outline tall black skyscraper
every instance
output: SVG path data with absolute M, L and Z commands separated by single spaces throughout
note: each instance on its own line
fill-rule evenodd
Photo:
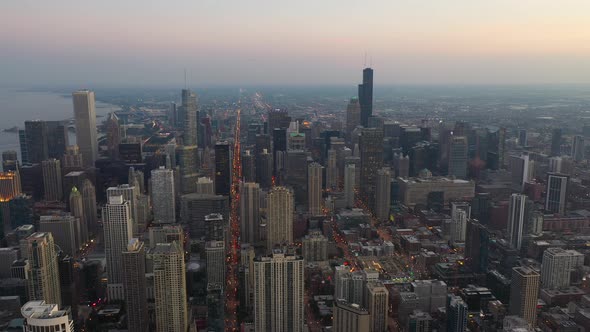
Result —
M 360 104 L 361 112 L 361 125 L 368 128 L 368 119 L 372 116 L 373 102 L 373 70 L 370 68 L 365 68 L 363 71 L 363 83 L 358 85 L 358 95 Z
M 38 163 L 49 158 L 53 158 L 60 159 L 65 152 L 68 143 L 67 126 L 61 121 L 44 121 L 37 120 L 33 121 L 25 121 L 25 131 L 24 135 L 25 139 L 21 144 L 26 144 L 26 149 L 28 152 L 28 162 L 33 163 Z
M 551 149 L 551 155 L 554 156 L 560 156 L 561 154 L 561 150 L 562 132 L 561 128 L 554 128 L 552 132 Z
M 229 196 L 230 191 L 231 169 L 230 144 L 226 142 L 220 142 L 215 145 L 215 194 L 220 195 Z

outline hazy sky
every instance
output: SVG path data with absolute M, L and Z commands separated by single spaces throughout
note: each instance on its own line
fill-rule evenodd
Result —
M 590 83 L 590 0 L 378 0 L 188 0 L 184 1 L 128 0 L 72 1 L 66 0 L 0 0 L 0 86 L 55 85 L 183 85 L 183 69 L 187 68 L 190 85 L 323 84 L 353 85 L 359 82 L 366 52 L 372 59 L 376 84 Z

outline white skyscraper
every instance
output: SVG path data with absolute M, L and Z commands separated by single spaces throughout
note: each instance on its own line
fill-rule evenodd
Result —
M 30 300 L 46 301 L 60 305 L 61 303 L 61 290 L 56 247 L 51 233 L 36 232 L 27 237 L 20 245 L 23 249 L 21 255 L 28 260 L 30 268 L 27 272 L 27 293 Z
M 451 216 L 450 239 L 453 242 L 465 242 L 466 233 L 467 227 L 467 222 L 470 217 L 471 208 L 468 202 L 451 202 Z
M 377 171 L 375 206 L 375 215 L 379 221 L 385 221 L 389 219 L 391 191 L 391 173 L 389 168 L 382 168 Z
M 138 199 L 141 194 L 138 187 L 127 184 L 123 184 L 116 187 L 112 187 L 108 188 L 106 192 L 107 196 L 107 201 L 110 197 L 117 196 L 122 196 L 124 201 L 129 201 L 130 213 L 131 213 L 130 218 L 132 223 L 132 227 L 133 235 L 140 235 L 139 223 L 138 218 Z
M 255 331 L 283 331 L 302 332 L 304 323 L 304 262 L 301 257 L 285 254 L 277 249 L 272 255 L 254 258 L 254 317 Z
M 322 181 L 323 177 L 322 174 L 323 168 L 320 164 L 313 162 L 308 167 L 308 204 L 309 212 L 311 216 L 318 216 L 322 214 L 322 209 L 321 205 L 322 199 Z
M 83 162 L 86 167 L 94 167 L 95 162 L 98 157 L 97 129 L 96 124 L 95 99 L 94 92 L 87 90 L 81 90 L 73 93 L 73 99 L 74 115 L 76 127 L 76 142 L 83 157 Z
M 356 169 L 354 164 L 346 164 L 344 172 L 344 191 L 346 206 L 349 208 L 354 207 L 355 193 L 355 189 L 356 185 L 355 181 L 356 173 Z
M 160 223 L 175 223 L 176 221 L 175 206 L 176 208 L 175 199 L 174 172 L 175 171 L 161 167 L 158 169 L 152 170 L 151 175 L 151 193 L 153 212 L 155 222 Z
M 241 228 L 240 239 L 242 243 L 249 243 L 253 244 L 259 240 L 260 206 L 260 187 L 258 183 L 250 182 L 240 182 L 240 218 Z
M 127 246 L 132 237 L 133 232 L 132 225 L 130 202 L 123 199 L 123 196 L 109 196 L 109 203 L 104 206 L 102 212 L 106 261 L 108 281 L 107 288 L 109 299 L 114 300 L 124 300 L 125 296 L 123 282 L 123 273 L 124 269 L 123 265 L 122 252 L 127 250 Z
M 188 330 L 188 313 L 186 291 L 186 272 L 183 248 L 176 242 L 163 244 L 161 243 L 156 245 L 152 252 L 154 277 L 154 288 L 156 320 L 156 331 L 180 331 L 184 332 Z
M 568 287 L 570 284 L 570 273 L 576 268 L 584 264 L 584 255 L 574 250 L 567 250 L 560 248 L 549 248 L 544 251 L 543 255 L 541 275 L 541 284 L 543 288 L 554 289 L 559 289 Z
M 521 249 L 524 228 L 525 220 L 525 212 L 526 200 L 527 196 L 519 194 L 512 194 L 510 199 L 509 206 L 508 224 L 507 227 L 508 240 L 512 247 L 519 250 Z
M 277 186 L 272 189 L 267 196 L 268 203 L 267 222 L 267 250 L 270 252 L 275 245 L 290 244 L 293 242 L 293 225 L 294 199 L 293 192 L 285 187 Z

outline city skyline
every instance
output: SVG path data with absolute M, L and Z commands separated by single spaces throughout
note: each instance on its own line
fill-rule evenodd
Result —
M 120 5 L 108 0 L 95 5 L 90 13 L 79 4 L 66 1 L 34 4 L 13 1 L 3 4 L 0 18 L 6 28 L 0 31 L 0 41 L 6 48 L 0 67 L 4 66 L 10 80 L 0 80 L 0 86 L 43 84 L 77 84 L 82 87 L 112 84 L 131 85 L 184 85 L 183 74 L 186 68 L 190 85 L 273 84 L 306 85 L 313 76 L 315 84 L 333 84 L 354 79 L 353 71 L 344 69 L 371 66 L 380 70 L 375 79 L 379 84 L 537 84 L 589 83 L 590 34 L 585 13 L 590 12 L 590 4 L 584 1 L 571 1 L 569 6 L 547 1 L 497 1 L 493 3 L 477 3 L 461 0 L 423 4 L 376 1 L 364 3 L 328 1 L 281 4 L 260 0 L 246 3 L 222 4 L 212 1 L 141 4 L 133 0 Z M 160 22 L 156 25 L 150 24 L 155 18 Z

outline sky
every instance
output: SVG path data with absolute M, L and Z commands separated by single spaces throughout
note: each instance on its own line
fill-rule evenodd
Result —
M 125 0 L 77 1 L 0 0 L 0 87 L 53 86 L 183 86 L 185 69 L 191 86 L 248 85 L 355 85 L 360 80 L 362 67 L 369 65 L 375 69 L 375 84 L 590 84 L 590 0 L 411 0 L 299 0 L 295 1 L 267 0 Z

